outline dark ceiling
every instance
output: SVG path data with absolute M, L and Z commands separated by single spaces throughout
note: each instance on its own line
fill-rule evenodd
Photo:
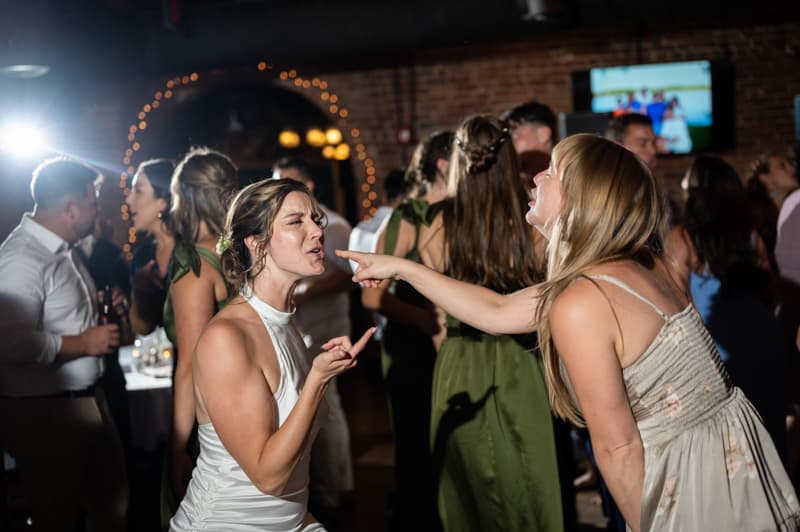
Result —
M 707 0 L 634 1 L 630 0 L 408 0 L 397 2 L 354 0 L 329 1 L 309 0 L 0 0 L 0 65 L 33 63 L 50 65 L 53 72 L 78 76 L 148 75 L 240 64 L 264 59 L 281 64 L 289 63 L 329 71 L 406 62 L 420 49 L 524 38 L 550 32 L 602 28 L 643 33 L 659 25 L 730 25 L 800 19 L 800 2 L 777 0 L 738 2 Z

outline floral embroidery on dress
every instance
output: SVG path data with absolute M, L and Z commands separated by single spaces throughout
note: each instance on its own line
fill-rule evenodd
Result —
M 659 399 L 663 404 L 670 418 L 675 419 L 680 413 L 682 409 L 681 401 L 679 397 L 671 386 L 669 386 L 663 389 Z
M 666 480 L 656 512 L 656 515 L 661 515 L 670 513 L 674 509 L 677 499 L 677 486 L 678 476 L 671 476 Z
M 666 336 L 673 342 L 675 346 L 680 347 L 686 338 L 687 335 L 684 326 L 678 321 L 676 321 L 671 323 L 666 332 Z
M 726 467 L 729 480 L 734 478 L 741 470 L 747 478 L 755 478 L 757 473 L 754 461 L 745 435 L 738 420 L 734 419 L 728 421 L 728 445 L 725 449 Z

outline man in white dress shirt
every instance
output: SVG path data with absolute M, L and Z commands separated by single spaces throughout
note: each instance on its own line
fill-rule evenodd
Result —
M 306 279 L 298 283 L 294 293 L 294 299 L 297 307 L 296 322 L 312 358 L 323 352 L 322 345 L 331 338 L 351 335 L 349 291 L 354 287 L 348 262 L 336 256 L 335 249 L 347 249 L 351 226 L 343 217 L 321 204 L 327 219 L 324 235 L 325 271 L 321 276 Z M 309 494 L 309 506 L 323 522 L 346 502 L 354 489 L 354 483 L 349 430 L 334 378 L 328 386 L 325 396 L 329 414 L 320 422 L 320 428 L 311 451 Z M 273 178 L 291 179 L 304 183 L 314 194 L 314 182 L 307 164 L 303 160 L 286 158 L 276 162 L 273 171 Z
M 124 530 L 128 498 L 127 483 L 121 445 L 104 397 L 96 394 L 95 383 L 103 372 L 103 356 L 119 343 L 118 325 L 98 326 L 97 289 L 73 245 L 93 230 L 98 209 L 97 190 L 101 177 L 95 169 L 73 160 L 58 158 L 43 162 L 34 170 L 31 189 L 35 205 L 33 213 L 24 213 L 21 222 L 0 246 L 0 429 L 0 447 L 16 458 L 25 494 L 32 508 L 32 530 L 66 530 L 109 531 Z

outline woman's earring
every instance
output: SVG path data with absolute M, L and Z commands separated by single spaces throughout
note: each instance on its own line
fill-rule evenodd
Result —
M 162 219 L 163 215 L 163 211 L 159 211 L 157 214 L 157 218 L 160 219 Z

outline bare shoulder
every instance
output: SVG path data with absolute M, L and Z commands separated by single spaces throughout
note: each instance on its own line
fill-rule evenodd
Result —
M 247 338 L 247 333 L 245 328 L 238 320 L 223 316 L 216 315 L 209 323 L 199 337 L 196 352 L 197 357 L 201 360 L 208 358 L 217 358 L 212 356 L 222 351 L 229 352 L 234 354 L 246 352 Z
M 578 278 L 566 287 L 554 300 L 550 310 L 550 319 L 554 327 L 563 324 L 571 327 L 584 326 L 597 321 L 598 316 L 602 316 L 604 307 L 608 307 L 608 303 L 599 289 L 593 282 L 585 278 Z

